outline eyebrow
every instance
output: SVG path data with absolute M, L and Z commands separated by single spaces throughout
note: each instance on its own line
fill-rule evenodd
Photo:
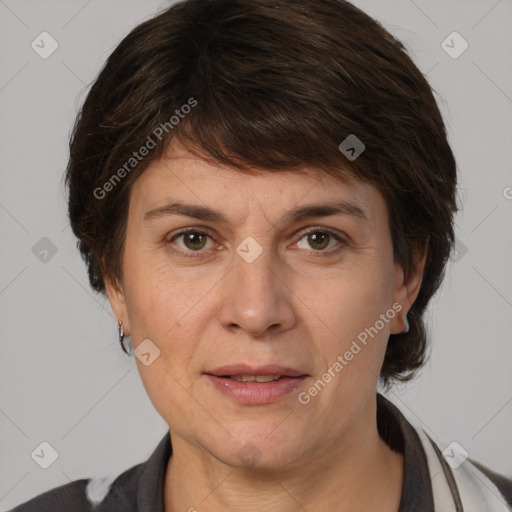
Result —
M 325 217 L 335 215 L 347 215 L 355 217 L 365 221 L 369 220 L 364 210 L 356 204 L 345 201 L 339 201 L 321 204 L 313 204 L 294 208 L 285 214 L 283 218 L 279 222 L 295 222 L 306 219 L 316 217 Z M 178 215 L 191 217 L 199 220 L 217 222 L 227 225 L 230 223 L 228 218 L 222 213 L 209 207 L 198 205 L 187 204 L 180 201 L 175 201 L 148 211 L 144 215 L 144 221 L 145 223 L 158 218 Z

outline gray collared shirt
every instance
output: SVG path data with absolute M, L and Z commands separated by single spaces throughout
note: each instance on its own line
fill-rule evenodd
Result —
M 11 510 L 11 512 L 164 512 L 164 482 L 167 465 L 172 449 L 170 433 L 167 432 L 147 461 L 128 469 L 115 479 L 103 500 L 96 505 L 89 500 L 86 488 L 90 480 L 82 479 L 57 487 L 39 495 Z M 394 405 L 382 395 L 377 394 L 377 423 L 380 436 L 393 449 L 404 454 L 404 478 L 402 496 L 398 512 L 434 512 L 433 496 L 428 466 L 423 446 L 414 428 Z M 478 467 L 499 487 L 505 496 L 512 502 L 512 482 L 480 465 Z

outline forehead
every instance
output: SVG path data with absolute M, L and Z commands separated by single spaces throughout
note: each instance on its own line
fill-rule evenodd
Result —
M 233 224 L 242 224 L 249 215 L 264 215 L 269 220 L 280 217 L 287 212 L 296 212 L 300 206 L 340 203 L 346 212 L 364 217 L 369 221 L 386 215 L 386 205 L 380 192 L 372 185 L 354 178 L 332 176 L 322 169 L 305 166 L 291 170 L 271 170 L 259 169 L 248 172 L 203 159 L 184 150 L 165 154 L 162 158 L 151 163 L 133 185 L 130 200 L 130 211 L 141 218 L 172 203 L 183 202 L 224 212 L 223 221 L 229 218 Z

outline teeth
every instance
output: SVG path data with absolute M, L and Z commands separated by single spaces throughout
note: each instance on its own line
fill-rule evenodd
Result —
M 279 379 L 281 377 L 278 375 L 246 375 L 248 376 L 240 375 L 230 376 L 231 379 L 240 382 L 257 382 L 261 383 L 274 381 Z

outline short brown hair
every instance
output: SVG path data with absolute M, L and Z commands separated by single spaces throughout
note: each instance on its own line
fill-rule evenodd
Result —
M 72 131 L 66 181 L 69 188 L 69 217 L 94 290 L 104 292 L 104 275 L 119 281 L 131 185 L 153 159 L 159 158 L 174 137 L 191 152 L 248 173 L 251 168 L 293 172 L 305 165 L 317 167 L 336 177 L 354 176 L 377 187 L 387 202 L 395 260 L 408 272 L 412 264 L 414 251 L 428 242 L 426 263 L 420 292 L 409 313 L 410 332 L 390 336 L 380 379 L 387 385 L 391 379 L 408 380 L 426 361 L 427 334 L 422 316 L 431 297 L 439 287 L 454 240 L 453 219 L 456 208 L 456 165 L 446 134 L 444 123 L 428 82 L 410 58 L 402 44 L 372 18 L 345 0 L 187 0 L 176 3 L 133 29 L 112 52 L 89 91 Z M 351 162 L 338 148 L 339 144 L 352 133 L 366 145 L 363 154 Z M 151 140 L 154 146 L 143 158 L 137 151 Z M 171 120 L 185 104 L 191 105 L 176 123 Z

